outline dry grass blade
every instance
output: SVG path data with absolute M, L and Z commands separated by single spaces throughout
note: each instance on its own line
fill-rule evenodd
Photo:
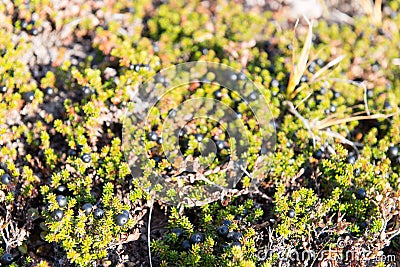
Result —
M 387 118 L 391 117 L 396 114 L 373 114 L 375 115 L 356 116 L 344 118 L 340 118 L 328 119 L 323 120 L 316 123 L 313 128 L 319 130 L 330 127 L 331 126 L 337 125 L 354 121 L 366 120 L 377 119 Z
M 338 57 L 337 57 L 331 61 L 319 70 L 311 77 L 310 82 L 311 83 L 315 81 L 317 79 L 328 70 L 342 61 L 345 57 L 346 56 L 342 55 Z
M 373 23 L 376 25 L 380 25 L 382 21 L 382 10 L 381 12 L 382 4 L 382 0 L 376 0 L 373 4 L 373 1 L 371 0 L 359 0 L 360 4 L 364 10 L 366 14 L 370 17 L 372 23 Z
M 295 64 L 296 55 L 295 54 L 295 50 L 293 47 L 292 61 L 291 68 L 292 68 L 288 84 L 287 91 L 287 97 L 289 100 L 294 98 L 293 97 L 297 94 L 295 94 L 295 87 L 299 84 L 300 80 L 306 69 L 312 43 L 312 24 L 305 16 L 305 20 L 307 21 L 309 27 L 308 30 L 306 38 L 300 56 L 296 65 Z M 297 22 L 296 24 L 295 28 L 296 30 Z M 293 41 L 294 43 L 294 38 Z

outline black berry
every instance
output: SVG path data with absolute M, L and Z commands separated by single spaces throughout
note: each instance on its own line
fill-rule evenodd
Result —
M 25 93 L 24 92 L 23 99 L 27 102 L 32 102 L 34 99 L 34 92 L 30 91 Z
M 360 223 L 360 228 L 362 229 L 366 229 L 368 227 L 368 223 L 365 221 L 364 221 Z
M 316 64 L 321 67 L 324 66 L 324 61 L 320 58 L 319 57 L 316 61 Z
M 301 82 L 305 83 L 308 82 L 308 77 L 306 75 L 302 75 L 300 79 L 300 83 Z
M 38 35 L 39 34 L 39 30 L 35 27 L 31 29 L 30 33 L 34 36 Z
M 295 216 L 296 215 L 294 210 L 292 209 L 291 209 L 287 212 L 287 216 L 291 218 L 294 218 Z
M 66 186 L 64 185 L 59 185 L 55 190 L 56 193 L 59 194 L 64 194 L 68 192 L 68 190 Z
M 323 154 L 323 150 L 322 149 L 318 149 L 313 155 L 314 158 L 320 160 L 318 159 L 322 159 Z
M 366 191 L 364 188 L 361 188 L 357 190 L 355 194 L 357 199 L 362 200 L 364 200 L 366 197 L 367 196 Z
M 148 135 L 149 140 L 154 141 L 158 141 L 158 137 L 159 138 L 157 133 L 154 131 L 152 131 L 149 135 L 149 137 Z
M 217 148 L 220 150 L 224 149 L 225 147 L 225 141 L 221 140 L 217 140 L 216 143 Z
M 353 175 L 356 177 L 360 176 L 361 172 L 360 168 L 356 168 L 355 170 L 354 168 Z
M 222 98 L 222 91 L 220 90 L 218 90 L 214 92 L 214 96 L 215 98 L 220 99 Z
M 229 78 L 230 78 L 231 81 L 236 81 L 238 77 L 237 76 L 235 73 L 232 73 Z
M 258 96 L 258 93 L 257 92 L 253 92 L 248 95 L 248 99 L 251 101 L 253 101 L 257 100 Z
M 52 218 L 57 221 L 61 221 L 63 217 L 64 214 L 62 210 L 56 210 L 52 212 Z
M 6 185 L 9 185 L 11 182 L 11 176 L 8 174 L 6 173 L 2 175 L 1 178 L 1 182 Z
M 184 240 L 182 244 L 182 250 L 185 251 L 189 251 L 191 247 L 191 244 L 189 240 Z
M 116 219 L 116 224 L 119 226 L 123 226 L 128 222 L 129 218 L 129 216 L 127 216 L 127 215 L 123 213 L 123 214 L 118 215 Z
M 235 232 L 229 232 L 226 237 L 229 241 L 231 241 L 235 238 L 234 237 Z
M 1 258 L 1 263 L 5 265 L 8 265 L 12 263 L 13 261 L 13 256 L 11 254 L 7 253 L 5 253 Z
M 94 214 L 93 212 L 95 218 L 98 219 L 99 219 L 103 218 L 104 214 L 104 212 L 101 208 L 97 208 L 94 212 Z
M 242 247 L 242 244 L 240 242 L 236 241 L 232 243 L 232 246 L 235 246 Z
M 183 236 L 184 232 L 183 230 L 179 228 L 174 228 L 172 232 L 179 238 Z
M 45 90 L 45 92 L 47 95 L 52 96 L 54 93 L 54 89 L 51 87 L 47 87 Z
M 122 210 L 122 214 L 124 214 L 129 218 L 130 215 L 128 210 Z
M 323 87 L 321 87 L 319 91 L 319 92 L 321 95 L 325 95 L 327 93 L 327 89 Z
M 93 92 L 90 88 L 89 86 L 83 86 L 82 89 L 83 94 L 86 96 L 88 96 L 92 94 Z
M 350 155 L 346 158 L 346 162 L 350 164 L 354 164 L 356 162 L 357 158 L 355 155 Z
M 333 93 L 333 97 L 334 99 L 338 99 L 341 95 L 341 93 L 333 90 L 332 93 Z
M 190 243 L 193 244 L 202 243 L 200 242 L 204 241 L 204 235 L 199 233 L 195 233 L 197 234 L 193 234 L 190 238 Z
M 156 83 L 164 83 L 166 81 L 165 76 L 161 75 L 156 75 L 155 78 Z
M 82 161 L 86 163 L 87 163 L 91 162 L 92 158 L 91 159 L 91 154 L 87 153 L 84 153 L 81 157 Z
M 68 156 L 77 156 L 77 151 L 73 149 L 69 149 L 67 152 Z
M 394 158 L 397 157 L 399 151 L 397 146 L 393 146 L 389 148 L 388 151 L 388 155 L 390 158 Z
M 229 220 L 225 220 L 221 222 L 223 223 L 221 224 L 228 226 L 229 226 L 233 223 Z
M 233 240 L 237 242 L 241 241 L 243 236 L 240 232 L 234 232 Z
M 227 235 L 229 231 L 229 230 L 228 226 L 224 225 L 223 225 L 219 227 L 218 226 L 217 232 L 219 236 L 223 237 L 227 236 Z
M 161 137 L 159 137 L 157 141 L 157 143 L 161 145 L 163 142 L 163 138 Z
M 196 133 L 195 138 L 198 142 L 202 142 L 204 138 L 205 137 L 201 134 L 197 134 Z
M 7 87 L 5 86 L 0 86 L 0 92 L 2 93 L 6 93 L 7 91 Z
M 384 103 L 384 109 L 392 109 L 392 106 L 390 102 L 386 100 Z
M 237 77 L 238 77 L 239 80 L 245 80 L 246 79 L 246 75 L 244 73 L 240 72 Z
M 81 208 L 85 213 L 87 216 L 92 212 L 93 206 L 93 205 L 89 203 L 85 203 Z
M 274 79 L 272 80 L 270 85 L 272 86 L 270 87 L 274 87 L 278 88 L 280 84 L 278 80 Z
M 176 117 L 177 113 L 178 112 L 174 109 L 172 109 L 168 112 L 168 116 L 172 118 Z
M 58 195 L 56 198 L 57 204 L 58 202 L 59 207 L 65 207 L 67 205 L 67 201 L 66 197 L 62 195 Z

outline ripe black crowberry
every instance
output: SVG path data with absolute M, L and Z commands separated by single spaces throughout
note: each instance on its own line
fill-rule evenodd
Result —
M 191 244 L 189 240 L 184 240 L 182 244 L 182 250 L 185 251 L 189 251 L 191 247 Z
M 82 88 L 82 92 L 85 96 L 89 96 L 89 95 L 93 94 L 93 92 L 90 88 L 89 86 L 83 86 Z
M 67 152 L 68 156 L 77 156 L 77 151 L 73 149 L 69 149 Z
M 357 190 L 355 194 L 357 199 L 362 200 L 364 200 L 366 197 L 367 196 L 366 191 L 364 188 L 361 188 Z
M 6 253 L 1 257 L 1 261 L 2 265 L 8 265 L 12 263 L 13 261 L 13 256 L 11 254 L 7 253 Z
M 57 204 L 58 202 L 59 207 L 65 207 L 67 205 L 67 201 L 66 197 L 62 195 L 58 195 L 56 198 Z
M 366 229 L 368 227 L 368 223 L 365 221 L 364 221 L 360 223 L 360 228 L 362 229 Z
M 225 142 L 226 141 L 221 140 L 217 140 L 216 143 L 217 148 L 220 150 L 224 149 L 226 147 Z
M 217 232 L 219 236 L 223 237 L 227 236 L 227 235 L 229 231 L 229 230 L 228 226 L 224 225 L 220 225 L 222 226 L 218 227 Z
M 292 209 L 291 209 L 287 212 L 287 216 L 291 218 L 294 218 L 295 216 L 296 215 L 294 210 Z
M 30 32 L 31 34 L 31 35 L 35 36 L 39 34 L 39 29 L 35 27 L 33 27 Z
M 87 216 L 90 214 L 93 208 L 93 205 L 89 203 L 85 203 L 81 208 L 85 213 Z
M 220 99 L 222 98 L 222 91 L 220 90 L 218 90 L 214 92 L 214 96 L 215 98 Z
M 257 92 L 253 92 L 249 94 L 248 97 L 249 101 L 253 101 L 257 100 L 258 96 L 258 93 Z
M 319 91 L 319 94 L 324 95 L 327 93 L 327 89 L 325 87 L 321 87 Z
M 129 220 L 129 216 L 125 215 L 127 214 L 121 213 L 123 214 L 119 214 L 116 219 L 116 224 L 119 226 L 124 226 L 128 221 Z
M 103 218 L 104 214 L 104 212 L 101 208 L 97 208 L 94 212 L 93 214 L 96 219 L 100 219 Z
M 52 212 L 52 218 L 57 221 L 61 221 L 63 217 L 64 214 L 62 210 L 56 210 Z
M 198 142 L 202 142 L 204 138 L 203 134 L 197 134 L 196 133 L 195 138 Z
M 59 185 L 55 190 L 56 193 L 59 194 L 66 194 L 68 192 L 68 188 L 64 185 Z
M 23 99 L 27 102 L 32 102 L 34 100 L 34 96 L 35 96 L 34 92 L 30 91 L 25 93 L 24 92 Z
M 313 156 L 314 158 L 319 160 L 322 159 L 323 154 L 323 150 L 321 149 L 319 149 L 315 152 L 314 152 Z
M 54 93 L 54 89 L 51 87 L 47 87 L 45 90 L 46 95 L 52 96 Z
M 226 240 L 233 241 L 234 240 L 235 232 L 229 232 L 226 237 L 228 239 Z
M 168 112 L 168 116 L 172 118 L 176 117 L 177 113 L 177 110 L 176 109 L 172 109 Z
M 129 218 L 130 215 L 128 210 L 122 210 L 122 212 L 121 210 L 122 214 L 124 214 Z
M 234 232 L 233 240 L 237 242 L 241 241 L 243 237 L 243 235 L 239 232 Z
M 397 146 L 393 146 L 388 149 L 388 154 L 389 158 L 393 159 L 393 158 L 397 157 L 399 150 Z
M 229 227 L 232 223 L 230 220 L 224 220 L 223 222 L 222 220 L 222 225 L 225 225 Z
M 332 93 L 333 93 L 333 97 L 334 99 L 338 99 L 341 95 L 341 93 L 333 90 Z
M 274 87 L 278 88 L 280 85 L 279 81 L 275 79 L 273 79 L 270 84 L 272 86 L 270 87 Z
M 153 141 L 157 141 L 159 137 L 158 138 L 158 134 L 154 131 L 152 131 L 151 133 L 150 131 L 149 137 L 148 135 L 149 140 Z
M 1 178 L 1 182 L 6 185 L 9 185 L 11 182 L 11 176 L 8 174 L 6 173 L 2 175 Z
M 357 158 L 355 155 L 350 155 L 346 158 L 346 162 L 350 164 L 354 164 L 356 162 Z
M 190 242 L 191 244 L 202 243 L 200 242 L 204 241 L 204 235 L 200 233 L 195 233 L 197 234 L 193 234 L 190 238 Z
M 87 163 L 91 162 L 92 158 L 91 159 L 91 154 L 87 153 L 84 153 L 81 157 L 82 161 L 86 163 Z
M 238 79 L 241 80 L 245 80 L 246 79 L 246 75 L 244 73 L 240 72 L 237 76 Z
M 174 228 L 172 232 L 179 238 L 183 236 L 184 232 L 183 230 L 179 228 Z
M 232 246 L 235 246 L 242 247 L 242 244 L 240 242 L 236 241 L 232 243 Z
M 166 81 L 165 76 L 161 75 L 156 75 L 155 78 L 155 82 L 157 83 L 161 83 L 161 84 L 165 82 Z
M 235 73 L 231 73 L 233 74 L 230 74 L 229 79 L 232 81 L 236 81 L 238 77 L 237 76 Z

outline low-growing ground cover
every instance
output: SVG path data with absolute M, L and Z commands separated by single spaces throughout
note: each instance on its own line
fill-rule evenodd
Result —
M 0 250 L 1 266 L 148 266 L 148 227 L 149 207 L 153 206 L 150 236 L 153 266 L 285 266 L 396 266 L 400 258 L 400 236 L 399 155 L 400 131 L 399 1 L 361 2 L 354 7 L 344 0 L 343 4 L 351 13 L 331 19 L 335 9 L 326 1 L 322 17 L 312 20 L 301 18 L 298 24 L 275 7 L 279 1 L 263 5 L 239 1 L 103 1 L 2 1 L 0 5 Z M 189 203 L 169 205 L 157 198 L 153 205 L 153 196 L 143 189 L 143 179 L 155 173 L 167 180 L 179 177 L 186 185 L 203 185 L 204 181 L 192 181 L 200 174 L 215 183 L 221 182 L 237 147 L 222 124 L 210 119 L 194 119 L 183 125 L 178 119 L 174 121 L 181 129 L 176 141 L 185 160 L 196 159 L 208 168 L 182 171 L 178 162 L 168 160 L 165 150 L 174 146 L 163 135 L 163 123 L 170 118 L 180 118 L 175 106 L 197 97 L 206 97 L 224 104 L 243 125 L 249 144 L 249 151 L 238 156 L 248 164 L 234 192 L 195 207 Z M 129 162 L 123 149 L 125 112 L 141 85 L 154 77 L 156 90 L 163 91 L 170 86 L 169 77 L 157 73 L 165 68 L 190 61 L 204 61 L 225 64 L 238 72 L 226 78 L 228 83 L 241 85 L 241 95 L 215 83 L 213 73 L 208 73 L 200 81 L 179 87 L 164 96 L 158 103 L 148 126 L 130 129 L 143 146 L 132 146 L 130 152 L 137 156 L 145 154 L 150 160 L 142 168 L 143 176 L 132 175 Z M 265 115 L 274 131 L 273 141 L 263 143 L 259 122 L 248 107 L 260 105 L 260 97 L 266 102 Z M 215 154 L 202 154 L 202 144 L 215 143 Z M 254 178 L 259 182 L 256 188 L 251 185 Z M 248 86 L 250 79 L 256 87 Z M 194 190 L 191 197 L 199 197 Z

